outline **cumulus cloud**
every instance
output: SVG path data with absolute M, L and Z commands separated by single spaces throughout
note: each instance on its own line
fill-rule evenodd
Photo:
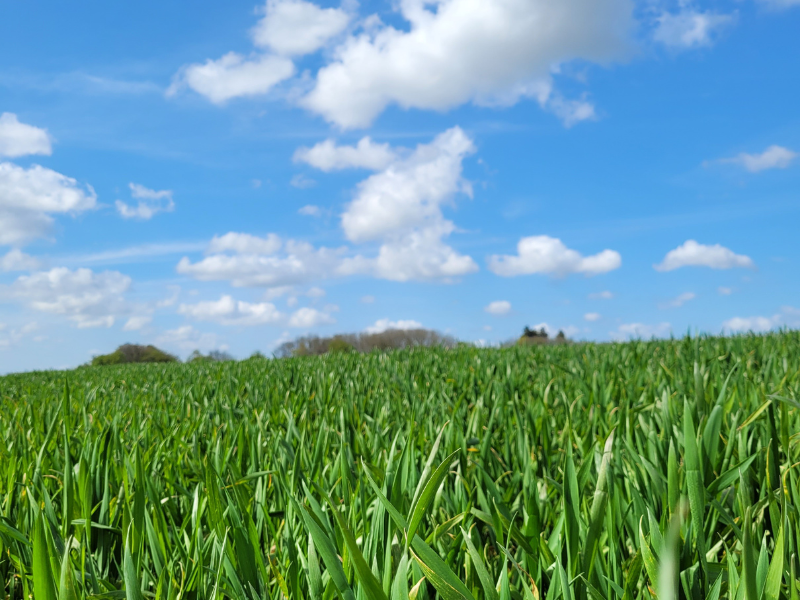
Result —
M 597 321 L 601 319 L 601 315 L 595 312 L 591 312 L 584 315 L 584 319 L 589 322 L 593 322 Z
M 98 327 L 109 327 L 114 324 L 116 317 L 127 310 L 123 295 L 131 286 L 131 278 L 116 271 L 108 271 L 97 273 L 85 268 L 73 270 L 62 267 L 18 277 L 11 285 L 0 287 L 0 296 L 21 302 L 33 310 L 65 316 L 79 328 Z
M 206 301 L 193 304 L 181 304 L 178 309 L 178 313 L 196 320 L 216 322 L 225 325 L 259 325 L 280 323 L 285 317 L 271 302 L 251 303 L 235 300 L 229 295 L 224 295 L 217 301 Z
M 711 45 L 721 31 L 735 20 L 735 15 L 723 14 L 712 11 L 699 11 L 686 5 L 677 13 L 664 12 L 658 17 L 653 36 L 656 41 L 674 49 L 685 49 Z
M 458 193 L 471 194 L 471 186 L 462 176 L 462 160 L 474 151 L 473 143 L 460 128 L 455 127 L 436 137 L 431 143 L 423 144 L 397 158 L 382 170 L 372 175 L 358 185 L 354 197 L 340 217 L 345 237 L 357 244 L 380 242 L 377 254 L 364 255 L 347 248 L 332 249 L 316 248 L 306 243 L 273 237 L 268 253 L 228 243 L 224 247 L 213 242 L 207 258 L 195 263 L 184 257 L 177 267 L 178 272 L 203 280 L 227 280 L 238 286 L 276 287 L 309 283 L 317 279 L 355 275 L 365 275 L 396 281 L 426 280 L 449 281 L 479 269 L 472 257 L 460 254 L 444 241 L 457 229 L 455 225 L 444 217 L 443 207 L 452 203 Z M 246 234 L 229 233 L 225 237 L 235 241 Z
M 164 190 L 158 191 L 147 188 L 139 184 L 130 183 L 131 197 L 139 201 L 136 206 L 131 206 L 119 200 L 116 201 L 116 206 L 121 216 L 125 218 L 136 218 L 144 220 L 148 220 L 158 213 L 163 212 L 170 212 L 174 210 L 175 205 L 173 199 L 173 193 L 169 190 Z
M 388 143 L 381 144 L 373 142 L 371 138 L 368 136 L 363 138 L 354 146 L 337 146 L 334 140 L 329 139 L 319 143 L 310 148 L 302 147 L 297 150 L 294 155 L 294 161 L 305 163 L 325 172 L 356 168 L 376 171 L 384 169 L 397 159 L 396 153 Z
M 606 249 L 597 254 L 585 257 L 575 250 L 567 248 L 560 239 L 542 235 L 522 238 L 517 245 L 518 255 L 494 255 L 489 258 L 489 269 L 495 274 L 506 277 L 533 274 L 548 274 L 556 276 L 564 276 L 578 273 L 590 276 L 608 272 L 621 267 L 621 257 L 618 252 Z
M 234 98 L 266 94 L 277 84 L 288 79 L 294 75 L 295 69 L 293 62 L 285 57 L 270 55 L 255 55 L 247 58 L 235 52 L 230 52 L 216 60 L 208 59 L 205 63 L 188 65 L 177 74 L 167 92 L 168 97 L 173 95 L 186 86 L 216 104 L 223 104 Z
M 193 264 L 188 257 L 183 257 L 177 266 L 177 272 L 202 281 L 230 281 L 235 287 L 258 287 L 277 288 L 308 283 L 342 274 L 341 270 L 343 249 L 315 248 L 310 244 L 293 240 L 282 241 L 278 236 L 261 238 L 233 232 L 219 239 L 227 238 L 225 242 L 212 243 L 209 249 L 212 254 Z M 222 253 L 229 249 L 234 253 Z M 266 241 L 263 246 L 259 240 Z
M 338 8 L 322 8 L 313 3 L 302 0 L 269 0 L 266 4 L 264 16 L 252 30 L 251 35 L 256 46 L 269 49 L 281 55 L 304 55 L 312 53 L 323 47 L 329 40 L 342 32 L 349 24 L 351 17 L 346 11 Z
M 506 315 L 510 312 L 512 307 L 510 302 L 502 300 L 504 301 L 494 301 L 489 303 L 484 309 L 484 311 L 490 314 L 501 316 Z
M 442 219 L 441 206 L 452 199 L 458 191 L 471 195 L 471 187 L 462 177 L 462 162 L 465 157 L 475 152 L 475 147 L 470 138 L 457 126 L 437 136 L 430 144 L 420 144 L 411 156 L 395 163 L 359 184 L 356 197 L 348 206 L 342 216 L 342 224 L 345 234 L 351 241 L 360 242 L 373 240 L 400 231 L 406 231 L 417 226 L 423 226 L 429 222 L 440 223 Z
M 282 246 L 282 240 L 276 234 L 270 233 L 265 237 L 260 237 L 250 234 L 235 232 L 230 232 L 221 236 L 214 236 L 208 246 L 207 250 L 207 254 L 215 254 L 229 251 L 243 254 L 270 255 L 274 254 L 280 250 Z
M 135 315 L 128 318 L 128 319 L 123 327 L 123 331 L 136 331 L 140 330 L 144 327 L 152 322 L 152 315 Z
M 52 151 L 50 135 L 47 130 L 20 122 L 16 114 L 5 112 L 0 115 L 0 157 L 6 157 L 13 158 L 28 155 L 50 155 Z
M 743 255 L 737 255 L 733 251 L 718 244 L 712 245 L 700 244 L 694 240 L 687 240 L 684 244 L 675 249 L 668 252 L 663 261 L 653 267 L 658 271 L 665 272 L 688 266 L 697 266 L 718 269 L 745 268 L 754 268 L 755 264 L 750 257 Z
M 184 88 L 188 88 L 204 96 L 215 104 L 223 104 L 234 98 L 264 95 L 271 91 L 276 85 L 293 77 L 297 69 L 290 57 L 315 52 L 346 28 L 351 18 L 344 10 L 333 8 L 322 8 L 313 3 L 302 0 L 268 0 L 264 9 L 264 15 L 250 32 L 254 45 L 263 51 L 254 51 L 248 57 L 232 51 L 218 59 L 184 66 L 175 76 L 166 94 L 171 97 Z
M 40 264 L 39 260 L 31 256 L 24 253 L 18 249 L 12 249 L 5 255 L 0 258 L 0 271 L 6 272 L 17 271 L 30 271 L 39 268 Z
M 389 105 L 442 111 L 469 102 L 481 104 L 511 104 L 523 97 L 533 97 L 545 104 L 551 95 L 550 78 L 559 65 L 574 59 L 606 63 L 624 54 L 632 22 L 633 3 L 628 0 L 563 0 L 557 3 L 546 0 L 505 0 L 494 2 L 481 2 L 474 0 L 407 0 L 399 4 L 400 14 L 409 26 L 398 28 L 378 22 L 372 28 L 350 36 L 334 50 L 332 62 L 319 70 L 314 87 L 302 101 L 303 105 L 342 127 L 366 127 Z
M 27 169 L 8 162 L 1 162 L 0 167 L 0 245 L 18 245 L 37 237 L 45 236 L 54 221 L 50 215 L 57 213 L 76 213 L 96 207 L 96 194 L 90 186 L 82 186 L 74 179 L 35 164 Z
M 755 154 L 741 153 L 734 157 L 721 159 L 711 162 L 716 162 L 726 164 L 734 164 L 742 167 L 752 173 L 757 173 L 765 170 L 774 169 L 784 169 L 790 166 L 794 162 L 799 154 L 785 147 L 776 145 L 772 145 L 760 153 Z
M 393 236 L 382 244 L 376 258 L 367 258 L 360 256 L 344 261 L 342 271 L 349 274 L 367 274 L 380 278 L 398 282 L 436 280 L 450 282 L 461 276 L 477 271 L 478 267 L 472 258 L 461 254 L 441 240 L 456 228 L 449 221 L 403 234 Z
M 680 307 L 687 302 L 692 300 L 696 298 L 696 294 L 692 292 L 685 292 L 680 294 L 676 297 L 672 299 L 667 302 L 660 304 L 659 307 L 663 309 L 668 308 L 676 308 Z
M 289 319 L 289 326 L 297 328 L 310 328 L 322 325 L 332 324 L 336 322 L 334 318 L 329 313 L 329 311 L 322 311 L 308 307 L 303 307 L 294 312 Z
M 156 338 L 156 344 L 165 346 L 169 348 L 178 348 L 185 351 L 199 350 L 204 351 L 215 349 L 225 349 L 219 343 L 218 338 L 215 334 L 201 332 L 190 325 L 186 325 L 174 329 L 165 331 Z
M 735 317 L 725 321 L 723 324 L 723 329 L 734 333 L 749 332 L 753 332 L 758 333 L 767 331 L 778 325 L 780 321 L 780 315 L 776 315 L 772 317 L 757 316 L 749 317 Z
M 665 337 L 671 333 L 671 325 L 667 322 L 663 322 L 655 325 L 651 325 L 640 323 L 630 323 L 620 325 L 616 331 L 610 332 L 611 337 L 618 340 L 633 339 L 647 339 L 655 337 Z
M 760 333 L 786 326 L 796 328 L 800 325 L 800 310 L 790 306 L 784 306 L 775 314 L 771 316 L 734 317 L 723 322 L 723 330 L 732 333 L 742 333 L 749 332 Z
M 383 318 L 378 320 L 372 325 L 364 329 L 366 333 L 371 334 L 381 333 L 390 330 L 409 330 L 420 329 L 424 326 L 419 322 L 414 320 L 401 320 L 393 321 L 387 318 Z
M 443 240 L 455 231 L 455 225 L 444 217 L 441 207 L 452 202 L 457 193 L 472 194 L 471 186 L 462 176 L 462 161 L 476 150 L 472 141 L 460 128 L 455 127 L 439 135 L 430 144 L 421 144 L 408 156 L 393 162 L 383 170 L 371 176 L 359 184 L 354 199 L 346 208 L 341 218 L 342 227 L 347 238 L 358 243 L 380 240 L 382 244 L 377 257 L 373 259 L 358 257 L 347 264 L 346 268 L 354 272 L 370 272 L 378 277 L 398 281 L 436 279 L 448 279 L 476 271 L 478 267 L 471 257 L 459 254 Z

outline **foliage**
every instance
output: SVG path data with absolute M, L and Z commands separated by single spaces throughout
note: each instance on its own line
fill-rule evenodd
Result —
M 203 355 L 199 350 L 194 350 L 191 355 L 187 359 L 187 363 L 208 362 L 223 362 L 235 360 L 233 356 L 226 352 L 221 350 L 212 350 L 207 355 Z
M 341 334 L 326 338 L 315 336 L 306 336 L 284 343 L 276 350 L 275 355 L 279 357 L 317 356 L 331 352 L 353 351 L 362 352 L 383 351 L 416 347 L 436 347 L 453 348 L 459 344 L 453 337 L 444 335 L 432 330 L 420 329 L 403 330 L 399 329 L 392 329 L 377 333 Z
M 177 362 L 177 358 L 151 345 L 146 346 L 131 344 L 125 344 L 120 346 L 112 353 L 93 357 L 91 364 L 94 366 L 99 366 L 116 365 L 130 363 L 160 363 Z
M 14 375 L 0 378 L 0 576 L 7 599 L 154 599 L 465 600 L 665 600 L 679 599 L 795 600 L 800 511 L 798 464 L 800 332 L 768 335 L 605 344 L 571 344 L 493 349 L 412 349 L 388 353 L 340 353 L 284 360 L 144 365 Z
M 526 346 L 548 344 L 563 344 L 569 341 L 563 331 L 559 330 L 555 338 L 550 339 L 544 326 L 537 331 L 526 326 L 522 334 L 517 340 L 513 341 L 515 345 Z M 511 342 L 504 345 L 507 346 L 511 345 Z

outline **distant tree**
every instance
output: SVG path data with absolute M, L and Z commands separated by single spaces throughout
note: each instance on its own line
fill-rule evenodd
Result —
M 328 343 L 327 353 L 348 353 L 354 351 L 353 347 L 350 343 L 340 336 L 336 336 Z
M 233 356 L 226 352 L 221 350 L 212 350 L 207 355 L 203 355 L 199 350 L 194 350 L 187 360 L 188 363 L 203 362 L 223 362 L 235 360 Z
M 161 363 L 178 362 L 177 358 L 151 345 L 124 344 L 119 347 L 112 353 L 93 357 L 91 364 L 94 366 L 100 366 L 133 363 Z
M 384 351 L 414 347 L 439 347 L 452 348 L 459 344 L 457 340 L 451 336 L 443 335 L 435 331 L 423 329 L 414 329 L 410 330 L 389 330 L 377 333 L 340 334 L 332 337 L 324 338 L 316 336 L 306 336 L 284 343 L 275 350 L 276 357 L 311 356 L 348 351 L 367 352 L 376 351 Z

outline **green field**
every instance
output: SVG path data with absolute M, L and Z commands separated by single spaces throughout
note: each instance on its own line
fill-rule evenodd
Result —
M 763 336 L 499 349 L 418 350 L 240 362 L 81 368 L 75 371 L 22 374 L 0 378 L 0 576 L 6 597 L 42 600 L 83 598 L 396 599 L 582 600 L 667 598 L 769 600 L 796 599 L 800 513 L 798 458 L 800 333 L 788 332 Z

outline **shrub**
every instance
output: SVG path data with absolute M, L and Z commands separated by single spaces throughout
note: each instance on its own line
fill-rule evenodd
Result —
M 151 345 L 124 344 L 120 346 L 113 352 L 105 355 L 94 356 L 91 363 L 94 366 L 116 365 L 130 363 L 166 363 L 179 361 L 176 357 L 161 350 Z

